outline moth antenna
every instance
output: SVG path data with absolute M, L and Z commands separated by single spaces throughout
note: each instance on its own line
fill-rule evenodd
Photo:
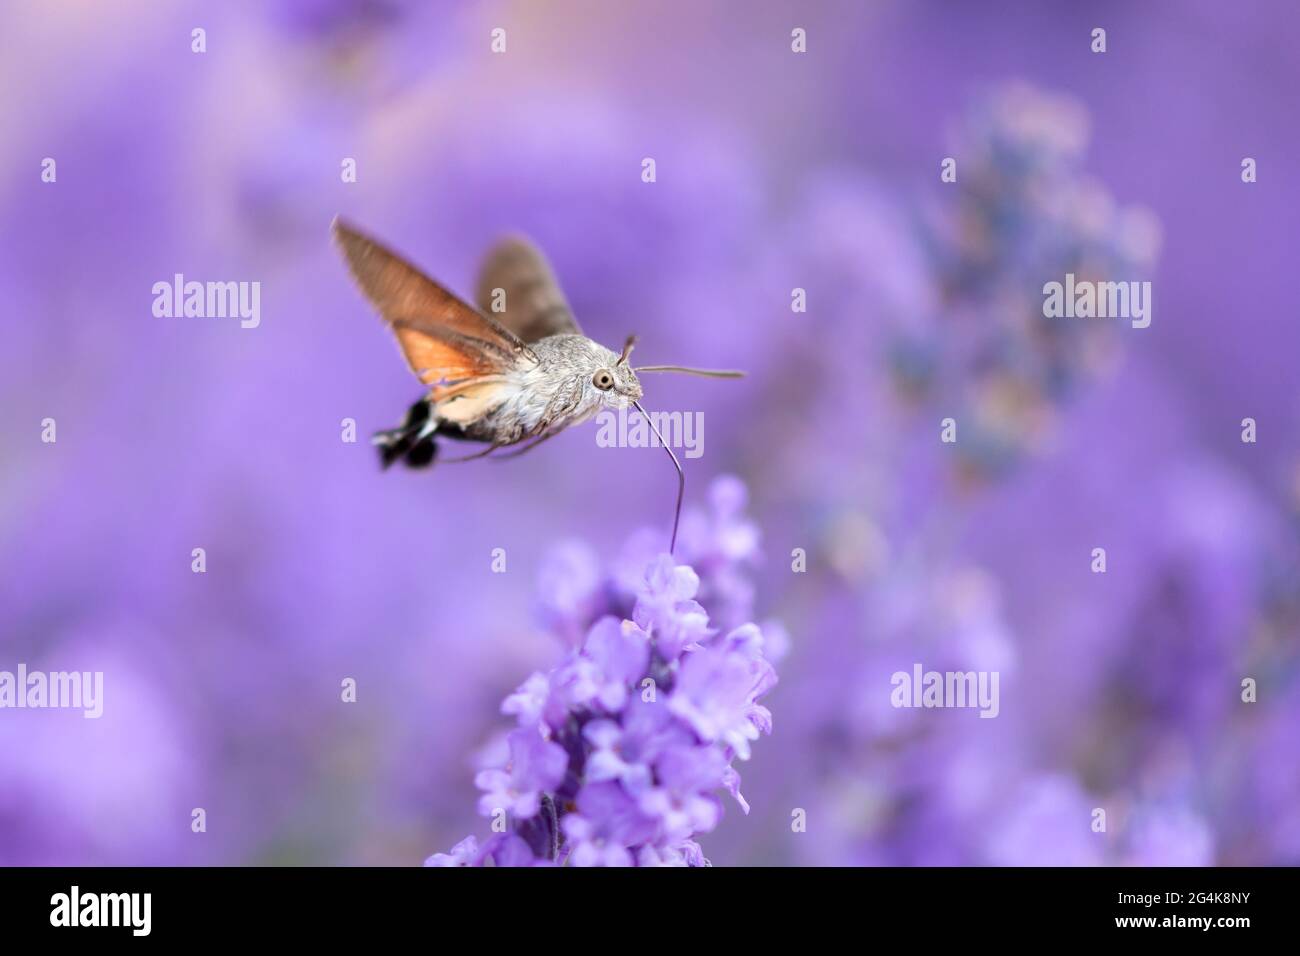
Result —
M 645 372 L 671 372 L 688 374 L 706 377 L 721 378 L 739 378 L 744 377 L 745 373 L 739 370 L 726 370 L 704 369 L 671 365 L 658 365 L 638 367 L 633 370 L 638 373 Z
M 637 336 L 633 334 L 628 336 L 623 347 L 622 352 L 615 366 L 621 365 L 626 363 L 637 341 Z
M 676 538 L 684 496 L 685 478 L 683 469 L 677 457 L 668 444 L 663 438 L 653 420 L 647 413 L 639 401 L 633 401 L 633 406 L 639 411 L 643 418 L 649 425 L 661 445 L 665 449 L 673 463 L 678 475 L 678 490 L 673 527 L 670 542 L 670 555 L 674 552 Z

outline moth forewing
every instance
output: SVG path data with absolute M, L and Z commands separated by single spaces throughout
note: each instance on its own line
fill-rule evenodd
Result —
M 450 331 L 493 344 L 508 352 L 528 353 L 527 345 L 513 332 L 469 305 L 395 253 L 337 218 L 333 225 L 333 232 L 354 279 L 363 293 L 390 326 L 401 320 L 410 326 L 429 332 Z

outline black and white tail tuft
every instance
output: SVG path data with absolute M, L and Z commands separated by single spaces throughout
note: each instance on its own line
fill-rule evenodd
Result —
M 437 423 L 430 420 L 431 407 L 426 400 L 422 399 L 410 407 L 402 425 L 395 429 L 378 432 L 371 439 L 378 449 L 382 465 L 386 469 L 400 459 L 410 468 L 423 468 L 432 464 L 436 456 L 436 445 L 434 439 Z

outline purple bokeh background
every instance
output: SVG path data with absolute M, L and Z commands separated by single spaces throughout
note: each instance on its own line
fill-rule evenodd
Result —
M 675 480 L 660 450 L 597 448 L 594 425 L 576 429 L 518 462 L 380 474 L 364 436 L 392 425 L 419 391 L 330 247 L 328 223 L 341 212 L 465 293 L 484 248 L 503 230 L 525 230 L 547 250 L 586 333 L 611 346 L 639 332 L 639 360 L 749 368 L 742 383 L 648 378 L 647 406 L 704 412 L 705 457 L 688 463 L 692 505 L 719 473 L 742 477 L 767 558 L 755 576 L 756 613 L 783 621 L 792 642 L 770 705 L 776 728 L 744 768 L 751 815 L 732 813 L 702 842 L 715 864 L 1300 863 L 1300 346 L 1290 285 L 1296 239 L 1300 15 L 1291 3 L 437 3 L 59 3 L 0 7 L 0 666 L 105 671 L 105 714 L 0 710 L 0 864 L 417 863 L 475 828 L 474 754 L 500 730 L 499 699 L 557 653 L 538 620 L 538 586 L 555 590 L 555 549 L 579 539 L 610 559 L 638 526 L 666 532 Z M 1152 325 L 1043 319 L 1040 288 L 1068 271 L 1153 282 Z M 1001 715 L 891 709 L 889 673 L 918 661 L 935 668 L 999 670 Z M 194 280 L 260 280 L 262 323 L 153 317 L 151 286 L 179 272 Z M 945 416 L 961 423 L 956 447 L 937 440 Z M 942 157 L 958 158 L 958 183 L 940 183 Z M 1259 681 L 1259 702 L 1241 703 L 1241 678 Z M 358 680 L 358 703 L 339 702 L 342 678 Z M 808 53 L 791 53 L 791 28 L 807 29 Z M 791 288 L 807 288 L 808 312 L 790 311 Z M 1108 573 L 1088 570 L 1096 546 L 1108 549 Z M 1240 181 L 1244 156 L 1258 160 L 1259 182 Z M 1240 442 L 1245 416 L 1258 420 L 1259 442 Z M 490 52 L 492 28 L 507 29 L 507 53 Z M 190 832 L 192 808 L 207 810 L 207 833 Z M 1107 833 L 1090 831 L 1092 808 L 1107 809 Z M 1096 26 L 1108 30 L 1105 55 L 1088 49 Z M 193 27 L 207 30 L 207 53 L 190 52 Z M 491 573 L 492 549 L 506 549 L 508 573 Z M 57 183 L 40 181 L 42 158 L 57 160 Z M 357 159 L 358 182 L 340 181 L 343 158 Z M 191 573 L 194 547 L 207 549 L 207 573 Z M 58 443 L 40 441 L 44 418 L 57 420 Z M 657 182 L 640 181 L 644 156 L 656 158 Z M 807 811 L 807 832 L 791 832 L 792 809 Z M 339 440 L 350 416 L 362 439 Z

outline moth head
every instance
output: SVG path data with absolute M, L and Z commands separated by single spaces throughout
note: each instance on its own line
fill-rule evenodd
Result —
M 629 336 L 620 355 L 616 357 L 611 351 L 602 348 L 595 367 L 591 371 L 589 382 L 598 399 L 603 405 L 613 408 L 625 408 L 642 398 L 642 387 L 628 360 L 636 341 L 635 336 Z

